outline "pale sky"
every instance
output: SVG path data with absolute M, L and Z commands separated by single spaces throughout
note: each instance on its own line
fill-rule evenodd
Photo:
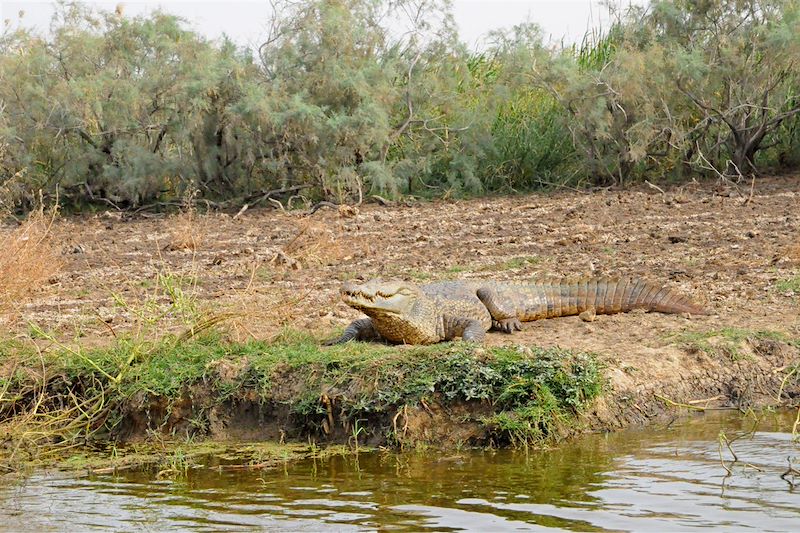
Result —
M 454 14 L 462 40 L 472 48 L 481 42 L 481 37 L 492 29 L 507 28 L 527 20 L 537 23 L 544 29 L 545 35 L 553 41 L 579 42 L 588 29 L 608 26 L 607 9 L 601 6 L 601 0 L 454 0 Z M 211 38 L 218 38 L 224 33 L 241 45 L 258 46 L 266 34 L 267 22 L 271 11 L 269 2 L 265 0 L 235 0 L 231 1 L 209 0 L 111 1 L 103 0 L 86 3 L 108 10 L 114 10 L 117 4 L 123 4 L 125 14 L 132 16 L 143 14 L 159 8 L 187 19 L 193 29 Z M 12 25 L 20 24 L 18 12 L 25 11 L 21 23 L 26 26 L 45 30 L 48 26 L 53 10 L 53 2 L 34 0 L 12 1 L 0 0 L 0 20 L 10 19 Z M 645 4 L 647 0 L 610 0 L 614 5 Z

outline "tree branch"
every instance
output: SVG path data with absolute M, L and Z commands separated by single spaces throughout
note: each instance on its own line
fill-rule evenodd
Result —
M 422 56 L 422 51 L 419 51 L 410 63 L 407 75 L 406 98 L 406 103 L 408 110 L 408 115 L 404 122 L 393 132 L 390 134 L 381 151 L 381 162 L 385 163 L 390 145 L 401 136 L 411 123 L 414 115 L 413 103 L 411 95 L 411 85 L 413 70 L 415 66 Z
M 712 112 L 718 116 L 730 129 L 738 145 L 741 144 L 741 138 L 739 130 L 736 125 L 731 122 L 722 112 L 715 108 L 706 104 L 683 87 L 680 79 L 678 79 L 675 84 L 681 92 L 688 97 L 699 107 L 707 113 Z
M 81 138 L 91 145 L 91 146 L 96 149 L 100 149 L 99 148 L 97 144 L 86 131 L 81 128 L 76 128 L 75 130 Z

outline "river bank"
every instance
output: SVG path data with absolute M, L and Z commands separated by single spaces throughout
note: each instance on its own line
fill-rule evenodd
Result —
M 0 352 L 0 421 L 8 436 L 2 444 L 4 456 L 27 460 L 49 446 L 65 451 L 107 443 L 139 442 L 156 439 L 267 440 L 396 447 L 542 445 L 579 432 L 615 429 L 695 409 L 729 407 L 742 409 L 797 404 L 800 351 L 800 198 L 794 176 L 758 180 L 752 190 L 718 183 L 691 184 L 660 192 L 647 189 L 553 194 L 447 202 L 374 205 L 321 210 L 311 215 L 273 210 L 128 218 L 123 212 L 55 220 L 47 244 L 58 269 L 4 311 Z M 492 333 L 483 348 L 456 343 L 430 347 L 394 347 L 360 344 L 322 349 L 319 344 L 359 315 L 337 300 L 343 279 L 393 277 L 418 281 L 463 278 L 518 280 L 542 275 L 638 275 L 703 301 L 713 314 L 699 317 L 636 313 L 600 317 L 589 323 L 574 317 L 529 323 L 515 336 Z
M 203 442 L 238 443 L 256 442 L 300 444 L 300 448 L 275 446 L 271 457 L 306 457 L 313 450 L 341 444 L 351 451 L 366 447 L 461 449 L 467 447 L 538 447 L 556 444 L 565 438 L 589 431 L 606 431 L 703 410 L 725 407 L 743 410 L 796 405 L 800 393 L 798 370 L 800 343 L 775 333 L 727 331 L 685 347 L 682 358 L 662 356 L 659 361 L 638 368 L 623 360 L 585 352 L 518 345 L 483 347 L 458 342 L 425 347 L 378 346 L 360 343 L 321 349 L 319 340 L 296 332 L 267 342 L 232 343 L 211 335 L 185 340 L 170 338 L 148 345 L 121 343 L 110 348 L 34 351 L 22 346 L 5 350 L 1 413 L 4 436 L 0 453 L 3 468 L 10 471 L 23 465 L 64 463 L 83 468 L 74 458 L 85 450 L 103 450 L 114 459 L 133 449 L 134 456 L 120 465 L 170 463 L 177 454 L 206 453 L 192 447 Z M 156 457 L 139 449 L 125 446 L 156 444 Z M 671 368 L 676 370 L 670 378 L 653 378 Z M 102 467 L 94 454 L 93 467 Z M 242 463 L 253 462 L 245 453 Z

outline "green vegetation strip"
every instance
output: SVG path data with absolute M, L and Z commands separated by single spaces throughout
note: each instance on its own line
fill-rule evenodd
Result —
M 264 406 L 279 406 L 288 411 L 295 436 L 324 435 L 328 409 L 325 399 L 335 402 L 337 415 L 350 427 L 357 446 L 360 432 L 359 422 L 382 423 L 378 433 L 387 444 L 400 443 L 392 429 L 391 419 L 400 410 L 436 402 L 442 405 L 471 402 L 482 407 L 471 421 L 481 423 L 495 444 L 537 445 L 547 443 L 568 432 L 578 413 L 602 392 L 603 374 L 593 355 L 562 350 L 521 347 L 486 348 L 466 343 L 448 343 L 427 347 L 397 347 L 360 343 L 324 348 L 313 337 L 289 331 L 274 342 L 233 343 L 214 333 L 186 340 L 170 337 L 149 344 L 122 339 L 107 348 L 85 349 L 62 346 L 48 350 L 37 349 L 33 343 L 7 342 L 0 344 L 0 433 L 5 434 L 5 451 L 0 447 L 0 466 L 4 455 L 17 459 L 93 445 L 102 447 L 113 441 L 131 408 L 147 410 L 148 400 L 166 401 L 168 408 L 199 390 L 213 406 L 248 399 Z M 192 436 L 204 436 L 208 427 L 207 413 L 199 412 Z

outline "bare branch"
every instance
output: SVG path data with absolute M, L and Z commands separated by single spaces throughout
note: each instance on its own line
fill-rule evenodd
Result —
M 381 150 L 381 159 L 382 163 L 385 163 L 390 145 L 401 136 L 411 123 L 414 115 L 413 104 L 411 94 L 411 86 L 413 70 L 415 66 L 422 56 L 422 51 L 419 51 L 412 60 L 409 66 L 407 73 L 406 98 L 406 103 L 408 111 L 408 115 L 406 119 L 400 127 L 389 135 L 387 142 L 385 142 Z

